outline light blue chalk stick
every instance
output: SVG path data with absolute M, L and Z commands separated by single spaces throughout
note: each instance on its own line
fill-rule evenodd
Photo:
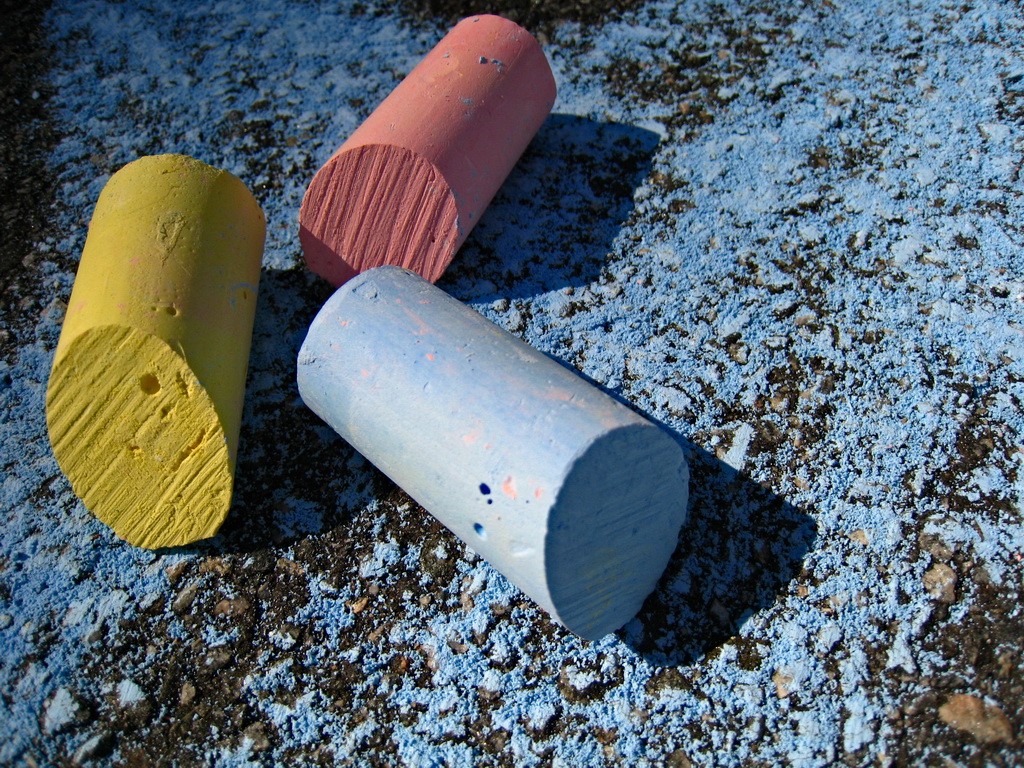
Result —
M 664 432 L 581 378 L 408 270 L 382 266 L 351 279 L 333 295 L 313 321 L 298 358 L 298 387 L 305 403 L 369 460 L 568 629 L 585 638 L 596 639 L 620 627 L 637 613 L 669 561 L 687 511 L 688 469 L 680 446 Z

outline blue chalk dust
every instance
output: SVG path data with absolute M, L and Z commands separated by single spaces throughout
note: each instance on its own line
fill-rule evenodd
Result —
M 401 495 L 303 408 L 293 383 L 296 351 L 325 292 L 300 272 L 295 221 L 308 178 L 444 33 L 400 18 L 385 4 L 149 3 L 56 0 L 42 26 L 53 55 L 44 96 L 56 138 L 47 166 L 54 196 L 46 230 L 4 290 L 33 308 L 30 326 L 12 337 L 5 317 L 0 373 L 0 501 L 6 514 L 0 533 L 0 763 L 126 762 L 157 749 L 179 763 L 229 766 L 381 760 L 411 764 L 860 765 L 1011 763 L 1018 755 L 1023 703 L 1012 697 L 1022 615 L 1024 445 L 1024 247 L 1019 179 L 1024 21 L 1012 2 L 811 5 L 656 1 L 599 25 L 565 21 L 546 35 L 560 101 L 442 281 L 441 288 L 653 417 L 683 443 L 694 470 L 688 524 L 650 606 L 618 633 L 587 644 L 556 627 L 516 589 Z M 144 153 L 187 152 L 237 175 L 257 194 L 269 224 L 239 463 L 246 481 L 223 538 L 191 550 L 152 553 L 127 547 L 80 506 L 49 452 L 43 411 L 46 379 L 93 204 L 110 173 Z M 986 741 L 943 720 L 938 710 L 954 691 L 1002 711 L 1017 741 Z M 971 661 L 961 655 L 976 624 L 992 646 Z M 188 729 L 211 699 L 223 717 Z M 985 665 L 987 656 L 1010 659 L 1009 677 Z

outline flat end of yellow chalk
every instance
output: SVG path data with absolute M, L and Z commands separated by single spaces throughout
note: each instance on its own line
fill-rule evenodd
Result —
M 229 511 L 232 489 L 233 467 L 223 427 L 212 400 L 184 359 L 163 340 L 131 327 L 101 324 L 77 336 L 56 363 L 49 379 L 46 408 L 48 429 L 53 452 L 61 468 L 88 509 L 131 545 L 153 549 L 183 545 L 215 535 Z

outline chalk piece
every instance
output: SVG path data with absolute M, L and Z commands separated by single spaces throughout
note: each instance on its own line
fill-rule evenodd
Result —
M 487 15 L 467 18 L 455 26 L 318 171 L 305 194 L 300 213 L 300 241 L 309 268 L 337 286 L 362 270 L 386 264 L 408 267 L 433 282 L 439 278 L 554 105 L 556 87 L 550 68 L 538 43 L 526 30 L 501 17 Z
M 246 376 L 265 233 L 265 219 L 257 202 L 238 178 L 184 155 L 143 157 L 115 173 L 102 190 L 92 218 L 56 352 L 47 391 L 46 412 L 50 440 L 57 462 L 88 509 L 129 543 L 146 548 L 178 546 L 214 535 L 226 517 L 231 499 Z
M 669 561 L 686 514 L 688 470 L 680 447 L 669 435 L 577 375 L 495 325 L 410 271 L 391 266 L 367 271 L 346 283 L 331 297 L 312 324 L 298 357 L 298 385 L 303 401 L 345 439 L 567 628 L 593 640 L 625 624 L 639 609 Z

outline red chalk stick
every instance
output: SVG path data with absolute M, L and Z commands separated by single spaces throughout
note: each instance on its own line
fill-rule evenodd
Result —
M 521 27 L 501 17 L 487 15 L 467 18 L 455 26 L 319 170 L 307 190 L 300 211 L 300 239 L 308 267 L 337 286 L 363 270 L 387 264 L 407 267 L 433 282 L 439 278 L 554 105 L 556 89 L 551 70 L 537 41 Z

